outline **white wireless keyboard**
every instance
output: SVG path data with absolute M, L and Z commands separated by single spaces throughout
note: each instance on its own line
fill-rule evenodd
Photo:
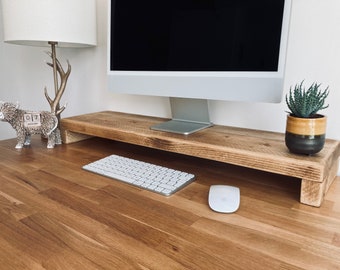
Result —
M 137 160 L 116 155 L 112 155 L 83 166 L 83 169 L 105 176 L 125 182 L 144 189 L 159 193 L 163 195 L 168 196 L 180 189 L 194 180 L 195 176 L 192 174 L 176 170 Z

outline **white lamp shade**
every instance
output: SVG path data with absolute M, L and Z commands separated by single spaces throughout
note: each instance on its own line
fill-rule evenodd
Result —
M 58 42 L 58 46 L 69 47 L 83 47 L 96 45 L 96 0 L 2 0 L 4 33 L 4 41 L 10 43 L 23 45 L 42 46 L 51 46 L 47 44 L 50 41 Z

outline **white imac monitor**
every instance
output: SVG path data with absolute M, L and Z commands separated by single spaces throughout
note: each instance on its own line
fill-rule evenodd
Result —
M 173 120 L 152 128 L 187 134 L 211 125 L 207 100 L 222 100 L 278 103 L 282 98 L 286 54 L 288 38 L 289 20 L 292 0 L 111 0 L 109 5 L 108 36 L 108 85 L 110 91 L 121 93 L 170 97 Z

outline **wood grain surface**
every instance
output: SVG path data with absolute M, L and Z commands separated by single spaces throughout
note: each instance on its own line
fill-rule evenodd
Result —
M 61 270 L 82 269 L 205 269 L 283 269 L 287 270 L 308 269 L 340 269 L 340 182 L 339 176 L 331 186 L 321 207 L 317 208 L 299 203 L 300 182 L 293 178 L 222 163 L 98 138 L 94 138 L 73 144 L 58 146 L 54 149 L 46 149 L 46 142 L 34 137 L 31 147 L 20 150 L 13 149 L 16 143 L 15 139 L 0 141 L 0 269 L 8 270 L 29 269 L 56 269 Z M 172 196 L 166 197 L 82 170 L 83 165 L 113 153 L 187 171 L 196 174 L 195 181 Z M 221 214 L 213 212 L 207 204 L 208 191 L 211 184 L 237 185 L 241 191 L 241 204 L 239 210 L 232 214 Z

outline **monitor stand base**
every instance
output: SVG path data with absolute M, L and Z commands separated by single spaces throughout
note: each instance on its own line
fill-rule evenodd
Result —
M 151 129 L 156 130 L 176 133 L 183 134 L 187 135 L 214 125 L 210 122 L 209 115 L 208 101 L 203 99 L 176 98 L 172 97 L 171 96 L 170 101 L 172 116 L 172 120 L 151 127 Z
M 172 120 L 152 126 L 151 129 L 154 130 L 169 132 L 181 134 L 188 135 L 203 129 L 213 126 L 213 124 L 211 123 L 207 123 L 193 122 L 181 120 L 172 119 Z

